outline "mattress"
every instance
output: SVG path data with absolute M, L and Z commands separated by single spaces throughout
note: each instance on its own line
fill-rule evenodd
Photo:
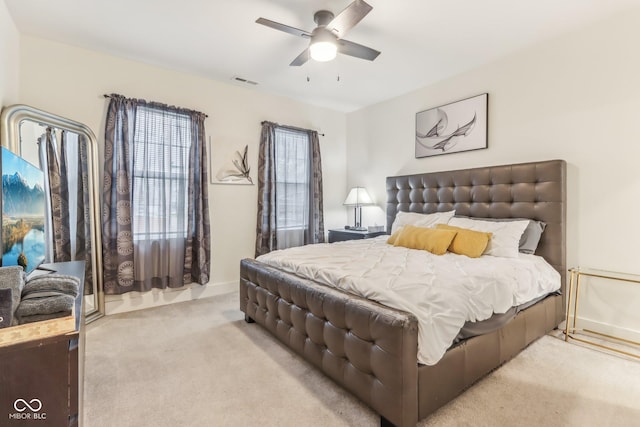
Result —
M 518 258 L 507 258 L 484 256 L 474 259 L 451 253 L 439 256 L 423 251 L 392 246 L 386 243 L 386 236 L 373 239 L 355 240 L 330 244 L 318 244 L 275 251 L 257 258 L 261 262 L 307 279 L 376 301 L 387 306 L 412 313 L 418 320 L 418 362 L 428 365 L 435 365 L 454 342 L 465 322 L 476 322 L 488 319 L 495 314 L 506 313 L 513 308 L 558 290 L 561 282 L 559 273 L 540 256 L 520 254 Z

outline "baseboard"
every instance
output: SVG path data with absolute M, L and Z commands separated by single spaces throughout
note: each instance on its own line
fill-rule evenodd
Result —
M 192 284 L 177 289 L 169 288 L 163 290 L 157 289 L 142 293 L 138 292 L 131 292 L 120 295 L 109 295 L 105 296 L 105 314 L 110 315 L 182 302 L 205 298 L 232 292 L 238 289 L 238 281 L 230 281 L 204 285 Z

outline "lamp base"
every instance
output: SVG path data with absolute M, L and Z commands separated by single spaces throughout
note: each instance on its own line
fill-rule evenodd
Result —
M 364 227 L 351 227 L 350 230 L 355 231 L 368 231 L 368 228 Z

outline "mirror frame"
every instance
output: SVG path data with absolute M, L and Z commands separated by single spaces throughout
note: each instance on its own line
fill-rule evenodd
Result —
M 58 129 L 71 131 L 85 136 L 89 145 L 88 160 L 91 164 L 90 181 L 90 186 L 92 190 L 89 195 L 91 208 L 91 216 L 90 230 L 92 241 L 93 262 L 96 270 L 93 275 L 96 289 L 97 308 L 89 313 L 83 313 L 86 324 L 105 315 L 105 305 L 102 281 L 102 252 L 101 235 L 99 226 L 101 217 L 100 213 L 99 192 L 99 165 L 97 140 L 92 130 L 84 124 L 23 104 L 15 104 L 2 109 L 0 116 L 0 145 L 5 147 L 22 157 L 22 149 L 20 139 L 20 125 L 23 120 L 30 120 L 44 126 L 51 126 Z

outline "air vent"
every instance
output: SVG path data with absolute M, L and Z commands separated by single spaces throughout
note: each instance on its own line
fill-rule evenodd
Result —
M 250 85 L 257 85 L 258 83 L 254 81 L 246 79 L 241 77 L 236 76 L 231 79 L 234 80 L 234 81 Z

